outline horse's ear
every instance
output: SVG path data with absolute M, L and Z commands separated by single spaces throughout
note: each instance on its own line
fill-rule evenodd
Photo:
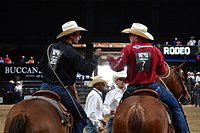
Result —
M 183 67 L 185 64 L 185 62 L 184 62 L 177 67 L 178 70 L 182 68 L 183 68 Z

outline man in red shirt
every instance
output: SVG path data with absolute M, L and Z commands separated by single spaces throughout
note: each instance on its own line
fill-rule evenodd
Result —
M 158 83 L 159 77 L 160 75 L 164 75 L 167 71 L 167 68 L 165 64 L 164 58 L 161 52 L 158 48 L 154 46 L 150 43 L 147 43 L 151 40 L 154 40 L 153 36 L 149 33 L 147 31 L 148 28 L 144 25 L 139 23 L 133 23 L 131 28 L 124 29 L 121 33 L 129 33 L 130 44 L 124 47 L 120 54 L 120 56 L 116 59 L 111 55 L 107 55 L 107 60 L 112 70 L 119 72 L 124 70 L 125 66 L 127 67 L 127 76 L 125 82 L 129 84 L 123 96 L 122 100 L 126 98 L 135 90 L 142 88 L 149 88 L 154 90 L 158 92 L 162 101 L 167 104 L 172 112 L 173 118 L 175 121 L 176 132 L 184 133 L 188 133 L 189 130 L 184 115 L 182 111 L 182 109 L 177 100 L 170 91 L 168 91 L 159 81 Z
M 5 58 L 3 58 L 5 64 L 11 64 L 11 60 L 8 55 L 7 53 Z

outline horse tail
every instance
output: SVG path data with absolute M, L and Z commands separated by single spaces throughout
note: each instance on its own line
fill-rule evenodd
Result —
M 8 133 L 26 133 L 25 128 L 27 120 L 27 115 L 26 117 L 25 113 L 21 113 L 17 115 L 12 119 L 9 130 L 8 129 Z
M 143 109 L 140 105 L 136 104 L 137 105 L 133 105 L 128 111 L 127 117 L 128 117 L 126 125 L 127 125 L 126 130 L 127 128 L 127 133 L 143 133 L 144 125 L 144 119 L 145 121 L 144 114 L 144 107 Z

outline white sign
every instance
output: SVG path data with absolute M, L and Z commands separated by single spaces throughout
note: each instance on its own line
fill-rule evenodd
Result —
M 190 55 L 191 52 L 190 47 L 163 47 L 163 54 L 166 55 Z

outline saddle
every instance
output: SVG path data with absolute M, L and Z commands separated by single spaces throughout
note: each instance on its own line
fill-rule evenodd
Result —
M 150 89 L 138 89 L 140 90 L 135 90 L 132 94 L 132 95 L 136 95 L 145 96 L 143 95 L 147 96 L 151 96 L 157 99 L 161 99 L 160 98 L 159 94 L 155 91 Z
M 65 127 L 70 129 L 67 131 L 71 131 L 69 133 L 73 132 L 72 131 L 73 124 L 74 120 L 73 117 L 69 111 L 65 107 L 61 102 L 61 97 L 56 93 L 52 91 L 46 90 L 41 90 L 34 92 L 32 95 L 32 97 L 36 96 L 35 97 L 37 98 L 32 98 L 33 99 L 40 99 L 44 100 L 48 102 L 55 107 L 58 113 L 62 120 L 61 123 L 65 126 L 67 126 Z

